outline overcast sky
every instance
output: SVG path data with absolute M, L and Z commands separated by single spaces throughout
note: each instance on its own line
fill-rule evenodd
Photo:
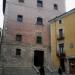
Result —
M 75 8 L 75 0 L 65 0 L 66 10 L 67 11 L 71 10 L 71 9 Z M 3 20 L 2 7 L 2 0 L 0 0 L 0 26 L 2 29 L 3 25 Z

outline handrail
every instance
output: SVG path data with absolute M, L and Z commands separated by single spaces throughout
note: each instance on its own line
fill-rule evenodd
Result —
M 37 73 L 40 74 L 40 73 L 36 66 L 34 65 L 32 66 Z
M 43 67 L 47 69 L 51 72 L 52 72 L 54 71 L 50 68 L 46 66 Z

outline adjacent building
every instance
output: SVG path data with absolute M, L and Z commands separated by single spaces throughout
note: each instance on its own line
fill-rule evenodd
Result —
M 53 67 L 58 68 L 60 65 L 62 67 L 63 71 L 66 71 L 68 73 L 74 73 L 75 75 L 75 9 L 72 10 L 61 15 L 56 17 L 56 18 L 53 19 L 49 21 L 50 25 L 49 24 L 50 28 L 50 40 L 51 42 L 50 41 L 51 47 L 51 57 L 53 65 Z
M 25 71 L 20 74 L 23 75 L 21 74 L 27 71 L 25 70 L 29 70 L 33 68 L 33 67 L 37 69 L 41 73 L 39 68 L 43 67 L 42 71 L 45 67 L 44 66 L 48 67 L 48 66 L 52 65 L 50 63 L 50 52 L 48 32 L 49 32 L 48 29 L 48 20 L 52 19 L 52 18 L 61 14 L 65 12 L 65 0 L 59 0 L 61 1 L 57 0 L 4 0 L 4 12 L 5 10 L 4 19 L 3 35 L 2 44 L 2 49 L 1 54 L 3 55 L 3 59 L 5 60 L 4 64 L 7 70 L 9 75 L 11 74 L 11 70 L 10 72 L 9 69 L 10 71 L 13 67 L 14 69 L 14 71 L 12 71 L 14 74 L 15 75 L 16 75 L 16 73 L 15 71 L 18 70 L 17 72 L 19 72 L 24 68 Z

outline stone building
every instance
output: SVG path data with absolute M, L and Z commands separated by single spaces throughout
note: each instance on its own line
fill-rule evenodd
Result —
M 3 36 L 2 43 L 2 49 L 1 53 L 3 57 L 4 62 L 3 64 L 5 68 L 5 74 L 10 75 L 10 74 L 15 75 L 16 75 L 16 72 L 19 75 L 27 74 L 28 73 L 32 74 L 32 70 L 33 68 L 36 75 L 36 72 L 39 72 L 44 74 L 44 69 L 50 67 L 50 52 L 48 32 L 48 20 L 52 19 L 52 18 L 61 14 L 65 12 L 65 1 L 63 0 L 32 0 L 7 0 L 5 5 L 5 3 L 4 2 L 4 6 L 6 6 L 5 10 L 4 19 Z M 43 66 L 42 72 L 38 69 L 42 68 Z M 13 71 L 11 70 L 14 69 Z

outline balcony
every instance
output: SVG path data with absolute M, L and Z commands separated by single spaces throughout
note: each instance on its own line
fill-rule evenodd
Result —
M 64 53 L 56 53 L 57 57 L 62 58 L 63 58 L 67 55 Z
M 64 40 L 64 36 L 61 36 L 57 37 L 57 40 L 59 41 Z
M 67 55 L 64 53 L 60 53 L 60 57 L 63 58 Z

